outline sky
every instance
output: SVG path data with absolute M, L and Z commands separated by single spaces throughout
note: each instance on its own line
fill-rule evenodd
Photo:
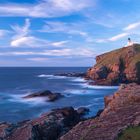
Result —
M 100 54 L 125 46 L 127 42 L 127 38 L 129 37 L 135 42 L 140 42 L 140 0 L 20 0 L 0 0 L 0 66 L 43 66 L 47 67 L 53 66 L 57 67 L 84 66 L 92 66 L 95 62 L 95 57 Z

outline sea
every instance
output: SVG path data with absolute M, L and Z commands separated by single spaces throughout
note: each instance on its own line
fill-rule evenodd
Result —
M 44 113 L 49 111 L 53 109 L 72 106 L 76 109 L 80 107 L 86 107 L 90 109 L 90 111 L 86 117 L 90 117 L 96 115 L 97 111 L 104 108 L 104 96 L 112 94 L 119 88 L 115 86 L 93 86 L 89 84 L 90 81 L 83 79 L 85 78 L 73 77 L 59 76 L 55 76 L 56 74 L 74 72 L 86 72 L 89 67 L 1 67 L 0 70 L 0 122 L 9 122 L 14 123 L 19 122 L 24 120 L 33 119 L 39 116 Z M 43 98 L 23 99 L 23 97 L 29 94 L 45 90 L 49 90 L 53 92 L 60 93 L 64 95 L 64 97 L 54 102 L 48 102 Z

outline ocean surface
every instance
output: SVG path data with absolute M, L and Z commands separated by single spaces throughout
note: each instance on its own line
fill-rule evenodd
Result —
M 95 115 L 98 110 L 104 108 L 104 96 L 112 94 L 118 89 L 118 87 L 100 86 L 92 86 L 88 84 L 90 82 L 80 78 L 73 77 L 57 76 L 53 75 L 66 72 L 86 72 L 88 68 L 86 67 L 58 67 L 60 68 L 52 67 L 1 67 L 0 70 L 0 122 L 6 121 L 9 122 L 16 122 L 25 120 L 35 118 L 42 114 L 51 110 L 51 109 L 69 106 L 73 106 L 74 108 L 83 107 L 88 107 L 90 110 L 88 117 Z M 37 91 L 42 91 L 45 90 L 50 90 L 53 92 L 57 92 L 62 93 L 65 97 L 58 100 L 54 102 L 46 102 L 43 98 L 25 99 L 21 98 L 24 96 Z

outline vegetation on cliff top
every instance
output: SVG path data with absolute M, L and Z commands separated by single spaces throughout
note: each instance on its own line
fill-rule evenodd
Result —
M 100 67 L 98 66 L 108 65 L 112 65 L 119 61 L 121 57 L 123 59 L 124 57 L 124 60 L 127 54 L 133 52 L 131 53 L 136 53 L 133 55 L 135 56 L 129 59 L 129 66 L 133 66 L 138 62 L 140 62 L 140 44 L 135 44 L 133 45 L 128 47 L 124 47 L 110 52 L 97 56 L 98 58 L 102 58 L 100 59 L 98 59 L 98 63 L 94 66 Z
M 117 139 L 120 140 L 140 140 L 140 126 L 136 126 L 138 127 L 130 127 L 123 131 L 119 138 Z
M 119 85 L 122 83 L 134 83 L 132 82 L 140 83 L 140 44 L 133 44 L 133 45 L 121 48 L 104 54 L 100 55 L 96 57 L 96 62 L 95 66 L 94 66 L 88 70 L 87 75 L 87 77 L 93 80 L 94 80 L 94 84 L 99 85 Z

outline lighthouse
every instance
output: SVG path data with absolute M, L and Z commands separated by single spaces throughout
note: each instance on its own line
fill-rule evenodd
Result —
M 127 46 L 130 46 L 134 44 L 131 39 L 132 38 L 128 38 L 128 41 Z

